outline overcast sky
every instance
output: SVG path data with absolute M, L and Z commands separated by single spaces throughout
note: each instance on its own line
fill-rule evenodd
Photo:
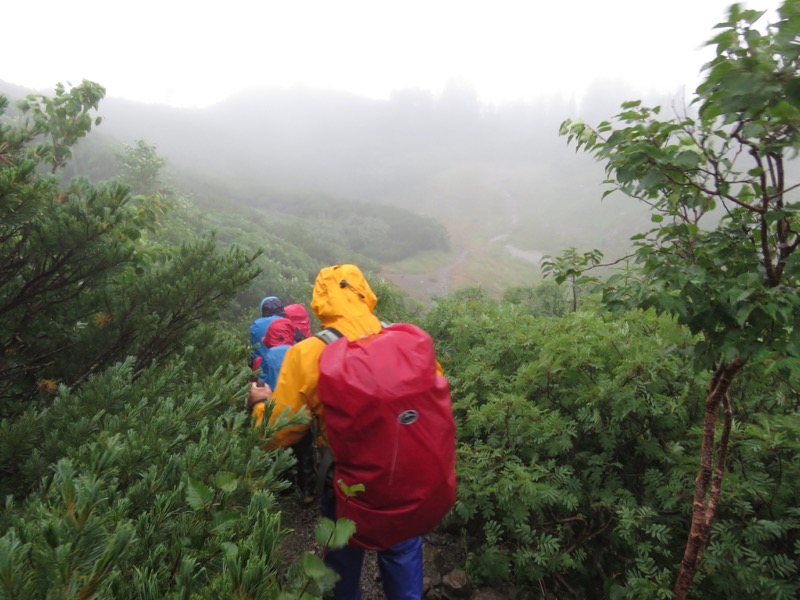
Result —
M 472 84 L 482 101 L 496 103 L 556 93 L 579 100 L 583 89 L 595 79 L 627 80 L 636 91 L 674 93 L 695 88 L 701 65 L 712 56 L 710 48 L 699 50 L 733 2 L 726 0 L 335 0 L 137 0 L 43 0 L 27 2 L 16 0 L 2 6 L 4 52 L 0 64 L 0 80 L 41 90 L 52 88 L 58 82 L 96 81 L 107 88 L 107 96 L 182 106 L 208 106 L 250 86 L 273 85 L 343 90 L 373 98 L 388 98 L 393 90 L 414 87 L 438 92 L 450 79 Z M 780 0 L 750 0 L 740 3 L 748 8 L 775 11 Z

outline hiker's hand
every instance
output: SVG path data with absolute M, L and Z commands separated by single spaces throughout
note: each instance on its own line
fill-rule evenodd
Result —
M 249 409 L 259 402 L 267 401 L 272 395 L 272 391 L 269 386 L 264 383 L 260 385 L 256 382 L 253 382 L 248 392 L 247 399 L 247 408 Z

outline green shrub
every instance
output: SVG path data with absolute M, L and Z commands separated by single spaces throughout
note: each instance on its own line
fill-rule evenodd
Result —
M 558 598 L 669 598 L 688 531 L 703 414 L 704 376 L 694 372 L 691 351 L 694 339 L 669 319 L 646 312 L 632 312 L 616 318 L 585 312 L 572 313 L 558 319 L 533 317 L 518 306 L 492 300 L 474 289 L 439 303 L 426 317 L 426 326 L 436 334 L 437 349 L 452 386 L 458 425 L 458 500 L 447 521 L 449 526 L 462 529 L 471 550 L 466 568 L 477 585 L 514 585 Z M 759 588 L 779 597 L 790 597 L 800 589 L 796 581 L 798 519 L 791 498 L 796 498 L 797 400 L 789 384 L 752 371 L 736 390 L 742 406 L 717 530 L 729 533 L 712 545 L 697 584 L 699 597 L 748 598 Z

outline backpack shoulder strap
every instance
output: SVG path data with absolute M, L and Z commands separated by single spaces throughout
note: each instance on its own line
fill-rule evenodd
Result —
M 317 465 L 316 482 L 316 495 L 321 496 L 326 486 L 332 487 L 334 458 L 330 446 L 326 445 L 319 448 L 319 464 Z M 331 327 L 319 331 L 313 335 L 320 339 L 327 345 L 345 336 L 335 328 Z M 314 414 L 312 418 L 312 430 L 315 440 L 319 433 L 319 428 L 318 415 Z
M 343 334 L 336 329 L 332 327 L 321 330 L 314 335 L 322 340 L 326 345 L 331 343 L 342 337 L 344 337 Z

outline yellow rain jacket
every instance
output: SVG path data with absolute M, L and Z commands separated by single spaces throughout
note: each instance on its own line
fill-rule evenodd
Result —
M 354 265 L 338 265 L 323 268 L 317 276 L 312 294 L 311 307 L 324 328 L 333 327 L 350 340 L 381 331 L 381 322 L 372 314 L 378 300 L 359 268 Z M 286 353 L 273 395 L 275 404 L 271 418 L 271 423 L 286 410 L 290 416 L 306 408 L 312 415 L 321 416 L 322 406 L 317 393 L 317 383 L 319 376 L 319 359 L 327 344 L 319 338 L 312 336 L 292 346 Z M 278 431 L 270 445 L 288 447 L 301 439 L 309 426 L 286 428 Z M 322 441 L 324 442 L 324 425 L 320 419 Z

